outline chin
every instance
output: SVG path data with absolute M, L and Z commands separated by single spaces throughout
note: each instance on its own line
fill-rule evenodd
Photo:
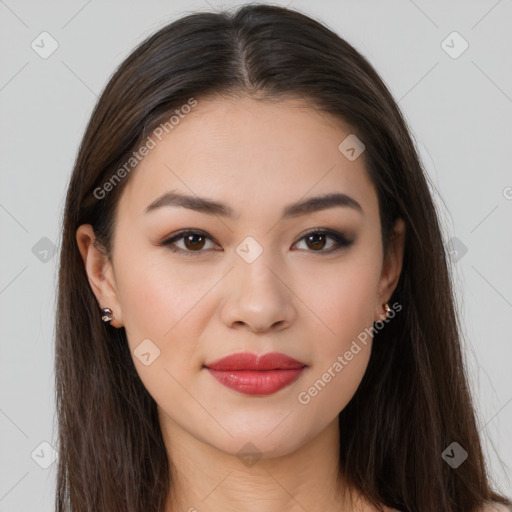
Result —
M 229 432 L 234 433 L 232 438 L 225 434 L 216 435 L 214 440 L 207 432 L 203 440 L 212 446 L 228 454 L 242 458 L 246 456 L 261 459 L 269 459 L 289 455 L 308 443 L 318 432 L 313 430 L 309 432 L 304 430 L 304 426 L 297 425 L 297 423 L 285 425 L 286 419 L 281 425 L 274 420 L 270 422 L 257 422 L 250 427 L 246 425 L 240 425 L 232 424 L 226 427 Z M 272 423 L 272 428 L 267 428 L 269 423 Z M 289 420 L 294 415 L 290 415 Z

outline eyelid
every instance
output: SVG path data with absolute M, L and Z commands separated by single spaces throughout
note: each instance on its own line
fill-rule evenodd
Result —
M 317 227 L 304 231 L 292 245 L 292 247 L 301 242 L 308 236 L 316 234 L 323 234 L 329 238 L 333 239 L 338 245 L 327 250 L 317 250 L 319 251 L 309 250 L 305 252 L 324 254 L 329 254 L 350 246 L 355 240 L 336 230 L 329 228 Z M 220 245 L 215 239 L 206 232 L 200 229 L 192 228 L 188 228 L 179 231 L 166 238 L 157 245 L 166 247 L 173 252 L 182 254 L 189 256 L 206 252 L 205 250 L 196 250 L 198 251 L 185 250 L 178 247 L 173 247 L 172 244 L 190 234 L 202 236 L 219 245 Z
M 301 234 L 298 239 L 293 245 L 295 245 L 303 240 L 307 237 L 311 235 L 317 234 L 323 234 L 329 238 L 334 239 L 338 246 L 325 250 L 315 251 L 313 250 L 305 251 L 310 253 L 329 254 L 336 252 L 341 249 L 346 248 L 353 244 L 355 240 L 347 236 L 343 233 L 333 229 L 324 227 L 316 227 L 308 230 Z
M 192 256 L 195 254 L 199 254 L 207 252 L 203 250 L 195 251 L 185 250 L 178 247 L 173 247 L 172 244 L 177 241 L 183 239 L 185 236 L 190 234 L 202 236 L 210 240 L 219 245 L 217 241 L 211 236 L 206 232 L 202 230 L 194 228 L 187 228 L 179 231 L 167 237 L 161 242 L 158 245 L 166 247 L 173 252 L 183 254 L 187 256 Z

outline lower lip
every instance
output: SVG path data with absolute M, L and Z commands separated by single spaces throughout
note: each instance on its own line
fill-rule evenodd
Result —
M 229 388 L 242 393 L 250 395 L 267 395 L 272 394 L 289 385 L 297 379 L 301 374 L 305 367 L 300 368 L 281 370 L 271 370 L 261 371 L 241 370 L 237 371 L 229 370 L 216 370 L 207 368 L 211 375 L 219 381 L 220 383 Z

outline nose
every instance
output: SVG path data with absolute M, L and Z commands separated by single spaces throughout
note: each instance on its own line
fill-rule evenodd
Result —
M 247 263 L 241 259 L 235 263 L 235 267 L 229 274 L 229 282 L 225 283 L 224 299 L 221 311 L 221 318 L 225 325 L 231 328 L 245 328 L 255 332 L 279 331 L 288 328 L 296 318 L 296 309 L 294 305 L 295 296 L 282 270 L 270 265 L 264 251 L 262 255 L 252 263 Z

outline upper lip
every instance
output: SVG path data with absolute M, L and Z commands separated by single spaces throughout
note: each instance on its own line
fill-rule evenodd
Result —
M 305 363 L 303 363 L 282 353 L 275 352 L 259 355 L 247 352 L 243 352 L 230 355 L 212 362 L 204 364 L 209 369 L 233 371 L 238 370 L 275 370 L 296 369 L 306 367 Z

